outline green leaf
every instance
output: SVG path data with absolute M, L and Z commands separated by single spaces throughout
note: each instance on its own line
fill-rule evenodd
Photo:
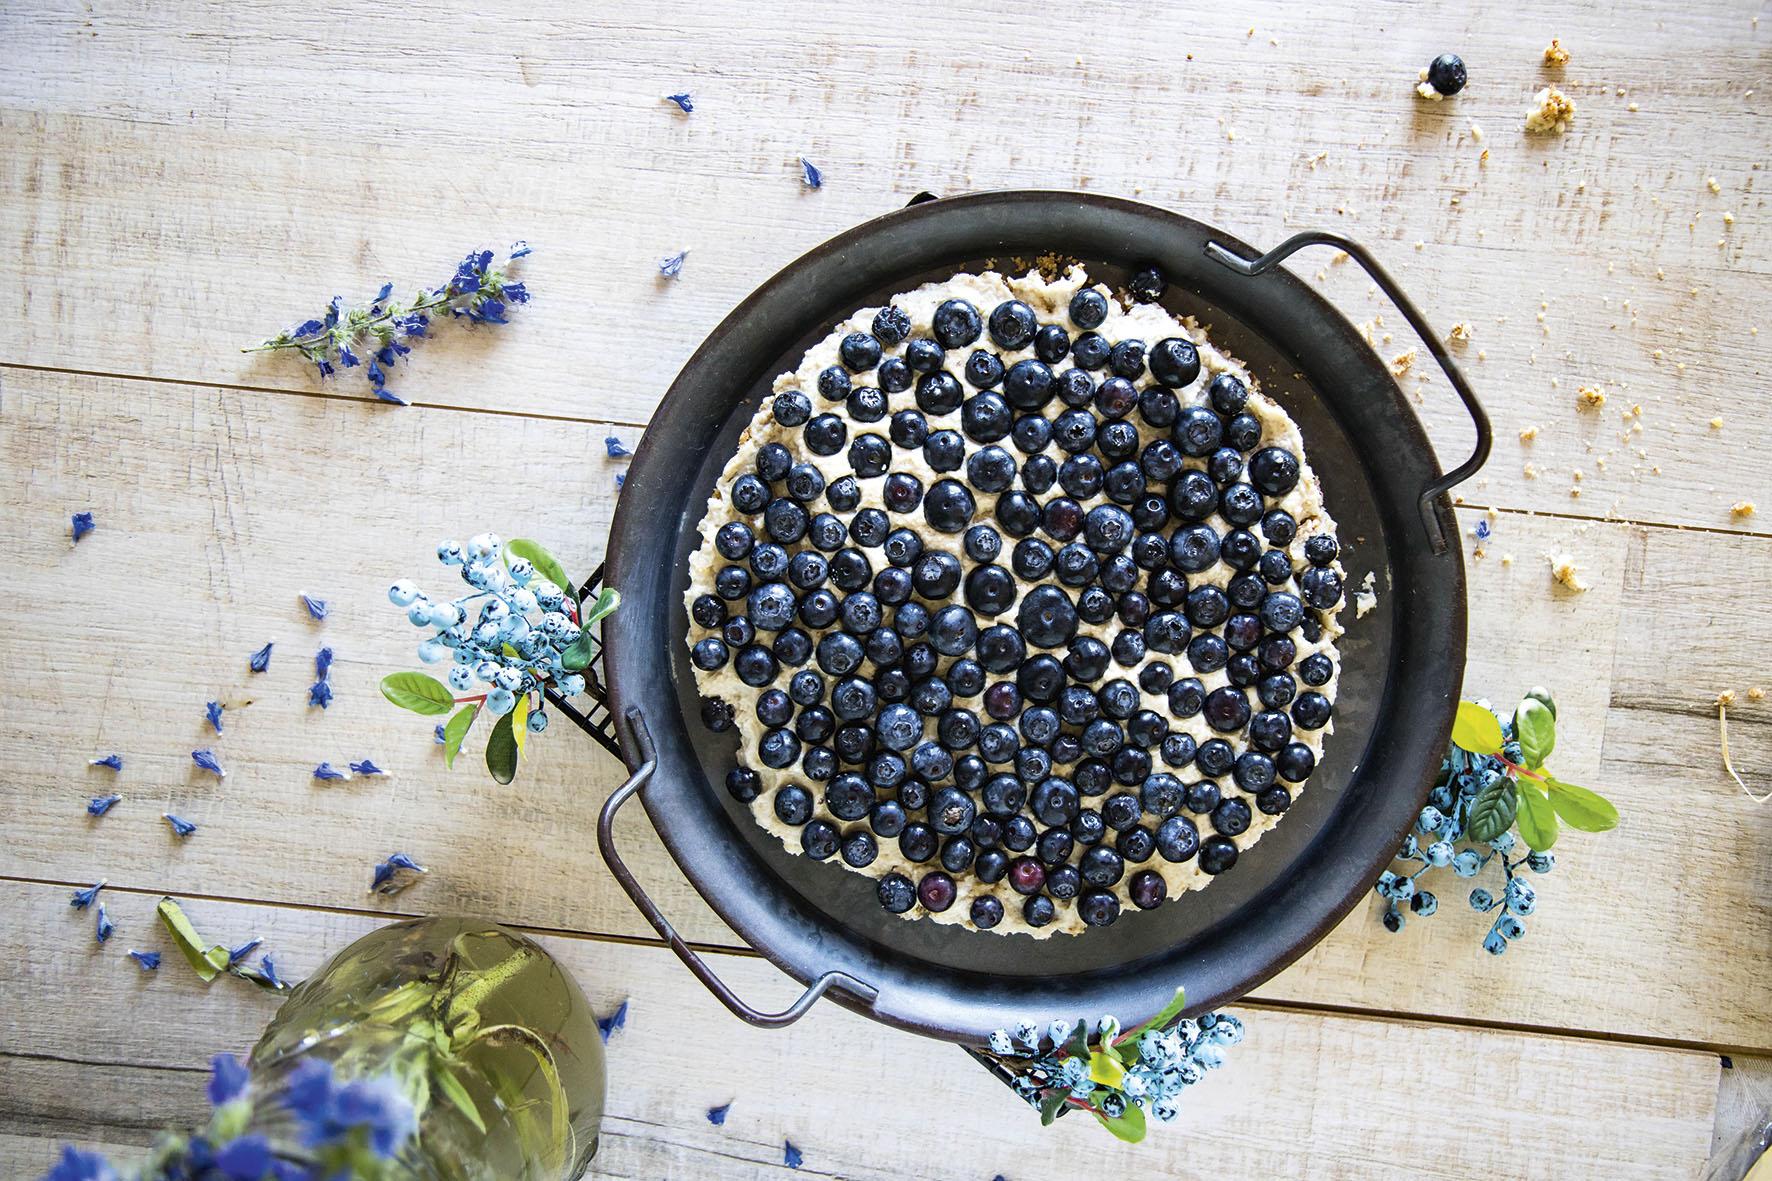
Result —
M 1102 1049 L 1098 1049 L 1091 1054 L 1089 1060 L 1090 1078 L 1098 1085 L 1119 1089 L 1125 1078 L 1125 1069 L 1118 1058 Z
M 619 607 L 621 600 L 619 593 L 614 588 L 606 587 L 599 592 L 597 599 L 585 610 L 581 623 L 587 627 L 610 615 Z
M 229 949 L 218 944 L 205 946 L 205 942 L 198 934 L 179 904 L 170 897 L 163 897 L 156 908 L 156 913 L 193 969 L 205 983 L 212 981 L 228 967 Z
M 388 700 L 397 706 L 424 715 L 446 714 L 454 705 L 454 698 L 447 686 L 427 674 L 413 671 L 388 674 L 381 682 L 381 691 Z
M 446 766 L 451 768 L 473 723 L 476 719 L 479 709 L 478 705 L 471 704 L 465 706 L 454 715 L 444 728 Z
M 1515 731 L 1526 767 L 1533 770 L 1540 768 L 1553 751 L 1555 743 L 1555 714 L 1541 702 L 1533 698 L 1525 698 L 1515 712 Z
M 1603 797 L 1588 789 L 1549 778 L 1549 802 L 1557 816 L 1572 827 L 1584 832 L 1604 832 L 1616 827 L 1619 817 L 1616 807 Z
M 1521 780 L 1518 785 L 1520 807 L 1516 818 L 1520 834 L 1530 849 L 1536 852 L 1548 851 L 1554 844 L 1558 834 L 1556 814 L 1542 790 L 1531 780 Z
M 1068 1096 L 1068 1091 L 1061 1087 L 1056 1087 L 1048 1092 L 1042 1099 L 1040 1109 L 1042 1126 L 1049 1126 L 1057 1117 L 1059 1111 L 1063 1106 Z
M 509 541 L 505 547 L 504 554 L 507 567 L 513 556 L 529 560 L 539 575 L 556 584 L 570 598 L 576 603 L 578 586 L 565 572 L 559 562 L 538 543 L 530 539 L 518 538 Z
M 499 718 L 487 741 L 485 757 L 488 770 L 497 782 L 507 785 L 513 781 L 518 767 L 519 749 L 512 728 L 512 714 L 508 713 Z
M 1458 706 L 1451 737 L 1454 744 L 1470 752 L 1485 755 L 1497 753 L 1503 745 L 1503 736 L 1500 723 L 1491 711 L 1473 702 L 1461 701 Z
M 1548 708 L 1553 718 L 1557 716 L 1557 707 L 1554 698 L 1549 690 L 1541 686 L 1535 686 L 1525 694 L 1526 699 L 1536 700 Z
M 560 653 L 563 667 L 572 672 L 582 672 L 589 664 L 596 648 L 596 641 L 592 634 L 588 627 L 580 631 L 580 635 Z
M 1110 1118 L 1097 1109 L 1091 1109 L 1106 1129 L 1123 1141 L 1130 1143 L 1138 1143 L 1144 1139 L 1146 1132 L 1146 1120 L 1143 1108 L 1128 1102 L 1122 1116 Z
M 486 1131 L 486 1126 L 471 1096 L 464 1085 L 447 1065 L 443 1065 L 432 1074 L 433 1086 L 484 1135 Z
M 1151 1029 L 1159 1029 L 1167 1025 L 1182 1013 L 1186 1006 L 1185 988 L 1178 987 L 1172 999 L 1157 1014 L 1122 1037 L 1121 1041 L 1135 1041 L 1138 1036 Z
M 1091 1052 L 1088 1044 L 1089 1032 L 1089 1024 L 1087 1020 L 1080 1019 L 1067 1046 L 1068 1054 L 1080 1057 L 1085 1057 Z
M 1518 797 L 1512 781 L 1506 776 L 1499 776 L 1495 782 L 1481 790 L 1472 802 L 1468 815 L 1465 834 L 1468 839 L 1479 842 L 1494 840 L 1509 829 L 1514 822 L 1518 806 Z
M 517 746 L 519 759 L 526 753 L 527 719 L 529 712 L 529 697 L 527 693 L 520 693 L 510 714 L 511 722 L 511 730 Z

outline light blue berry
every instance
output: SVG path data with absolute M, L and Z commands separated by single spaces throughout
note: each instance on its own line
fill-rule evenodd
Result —
M 541 710 L 535 710 L 528 715 L 527 722 L 528 729 L 534 733 L 539 733 L 545 730 L 549 724 L 549 715 Z
M 1414 913 L 1426 917 L 1436 913 L 1438 904 L 1437 898 L 1432 892 L 1422 891 L 1411 902 L 1411 907 Z
M 1415 858 L 1419 853 L 1419 846 L 1416 836 L 1412 833 L 1406 836 L 1397 855 L 1399 859 L 1406 859 Z
M 561 694 L 567 697 L 572 697 L 583 693 L 585 685 L 583 676 L 576 674 L 570 674 L 558 679 L 557 686 Z
M 1492 908 L 1494 901 L 1492 894 L 1487 888 L 1477 887 L 1470 892 L 1469 901 L 1471 908 L 1478 911 L 1486 911 Z
M 1048 1037 L 1056 1046 L 1061 1045 L 1070 1039 L 1075 1027 L 1074 1023 L 1062 1018 L 1058 1018 L 1051 1021 L 1048 1028 Z
M 1167 1123 L 1174 1121 L 1179 1116 L 1179 1110 L 1176 1104 L 1170 1100 L 1160 1100 L 1152 1104 L 1151 1115 L 1160 1122 Z
M 1512 915 L 1503 915 L 1495 925 L 1495 929 L 1504 939 L 1513 940 L 1522 937 L 1525 932 L 1524 924 Z
M 1467 878 L 1475 876 L 1481 868 L 1482 862 L 1479 854 L 1472 850 L 1465 850 L 1455 856 L 1452 863 L 1452 867 L 1458 876 Z
M 472 669 L 466 664 L 456 664 L 450 670 L 447 676 L 447 681 L 451 689 L 457 692 L 464 692 L 473 687 L 475 679 Z
M 452 628 L 464 621 L 465 613 L 462 608 L 453 603 L 444 602 L 431 604 L 428 621 L 430 626 L 441 628 Z
M 474 665 L 473 674 L 479 681 L 489 684 L 493 684 L 500 669 L 498 664 L 490 660 L 483 659 Z
M 485 701 L 485 706 L 490 713 L 495 716 L 502 716 L 510 712 L 514 707 L 516 700 L 515 694 L 508 690 L 501 688 L 494 688 L 488 692 Z
M 447 566 L 462 566 L 466 560 L 464 548 L 459 542 L 451 541 L 446 541 L 439 544 L 437 554 L 439 562 Z
M 406 607 L 412 604 L 421 597 L 421 593 L 416 584 L 405 580 L 400 580 L 391 585 L 388 592 L 389 601 L 400 607 Z
M 535 571 L 532 563 L 526 559 L 517 559 L 509 563 L 508 570 L 512 581 L 519 587 L 527 585 L 534 576 Z
M 1426 853 L 1428 862 L 1435 867 L 1444 867 L 1450 863 L 1454 855 L 1453 845 L 1445 841 L 1437 841 L 1429 846 Z
M 521 688 L 522 675 L 519 671 L 509 668 L 502 668 L 495 674 L 494 683 L 499 687 L 515 693 Z
M 534 622 L 534 618 L 541 610 L 535 594 L 525 587 L 520 587 L 510 593 L 507 600 L 513 611 Z
M 1065 1060 L 1061 1069 L 1060 1080 L 1066 1087 L 1073 1086 L 1084 1078 L 1088 1068 L 1082 1059 L 1075 1057 L 1070 1057 Z
M 428 600 L 421 598 L 411 603 L 407 610 L 407 617 L 412 626 L 423 627 L 431 626 L 432 603 Z
M 1515 846 L 1516 842 L 1515 838 L 1511 832 L 1504 832 L 1488 843 L 1494 851 L 1501 853 L 1510 852 Z
M 1483 949 L 1493 955 L 1503 955 L 1507 949 L 1507 940 L 1497 932 L 1491 931 L 1485 938 L 1483 942 Z
M 1554 868 L 1555 862 L 1554 854 L 1547 852 L 1534 852 L 1529 855 L 1527 860 L 1528 866 L 1534 873 L 1543 874 L 1550 872 Z
M 421 661 L 428 664 L 437 663 L 449 657 L 451 653 L 451 649 L 447 645 L 434 638 L 421 642 L 418 646 L 417 654 Z
M 1427 836 L 1437 833 L 1444 818 L 1439 809 L 1430 805 L 1423 808 L 1418 818 L 1417 826 L 1420 832 Z
M 1240 1019 L 1233 1015 L 1223 1014 L 1212 1030 L 1212 1037 L 1222 1045 L 1237 1045 L 1243 1040 L 1245 1030 Z
M 493 533 L 483 533 L 470 538 L 467 544 L 467 555 L 470 560 L 481 561 L 497 558 L 503 550 L 502 541 Z
M 526 588 L 533 593 L 539 606 L 545 610 L 556 610 L 564 600 L 564 591 L 546 578 L 537 577 Z
M 1009 1056 L 1015 1051 L 1008 1032 L 1002 1028 L 992 1032 L 988 1038 L 988 1043 L 991 1050 L 1000 1056 Z
M 498 624 L 493 622 L 486 622 L 478 625 L 474 630 L 473 635 L 476 642 L 484 647 L 489 648 L 498 642 L 500 635 L 500 629 Z
M 1398 901 L 1406 901 L 1415 895 L 1416 889 L 1414 880 L 1405 876 L 1396 880 L 1392 890 L 1392 897 Z
M 1224 1052 L 1222 1046 L 1213 1042 L 1204 1042 L 1195 1047 L 1189 1055 L 1191 1061 L 1208 1070 L 1221 1066 L 1224 1060 Z

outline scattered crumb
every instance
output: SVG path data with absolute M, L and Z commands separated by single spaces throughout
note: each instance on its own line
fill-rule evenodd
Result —
M 1522 472 L 1523 477 L 1527 479 L 1536 479 L 1538 474 L 1537 470 L 1531 463 L 1523 465 Z
M 1479 166 L 1486 165 L 1490 157 L 1490 151 L 1486 148 L 1481 151 L 1479 158 Z
M 1330 258 L 1330 266 L 1338 265 L 1346 263 L 1351 256 L 1345 251 L 1336 251 Z
M 1577 390 L 1577 404 L 1579 408 L 1597 410 L 1606 403 L 1606 394 L 1596 386 L 1583 386 Z
M 1764 689 L 1758 686 L 1748 688 L 1746 695 L 1747 699 L 1751 701 L 1761 701 L 1766 695 Z
M 1535 133 L 1562 133 L 1572 121 L 1576 112 L 1575 104 L 1555 86 L 1545 86 L 1533 96 L 1534 106 L 1527 112 L 1524 130 Z
M 1714 176 L 1706 177 L 1706 186 L 1712 194 L 1720 194 L 1720 184 Z
M 1543 54 L 1543 60 L 1546 66 L 1560 67 L 1566 64 L 1570 59 L 1570 54 L 1562 48 L 1558 39 L 1553 38 Z
M 1627 111 L 1632 113 L 1639 112 L 1639 106 L 1636 102 L 1632 102 L 1627 105 Z
M 1390 363 L 1391 372 L 1396 376 L 1402 376 L 1410 370 L 1417 358 L 1418 350 L 1411 348 L 1393 357 Z
M 1731 516 L 1735 518 L 1743 518 L 1753 515 L 1756 510 L 1755 504 L 1750 500 L 1742 500 L 1734 503 L 1730 508 Z
M 1377 598 L 1375 586 L 1375 575 L 1374 571 L 1368 571 L 1355 594 L 1354 601 L 1356 612 L 1356 618 L 1362 618 L 1376 606 Z
M 1434 101 L 1440 101 L 1445 97 L 1427 81 L 1428 71 L 1426 67 L 1422 67 L 1418 75 L 1419 81 L 1415 92 L 1422 98 Z
M 1501 557 L 1500 562 L 1505 567 L 1511 567 L 1514 561 L 1514 556 L 1510 553 L 1504 553 Z
M 1579 569 L 1573 560 L 1565 554 L 1545 554 L 1550 566 L 1551 576 L 1555 582 L 1577 593 L 1587 592 L 1589 585 L 1582 580 Z
M 1469 323 L 1461 321 L 1453 324 L 1448 332 L 1447 337 L 1448 342 L 1457 345 L 1468 343 L 1472 336 L 1472 329 Z
M 1473 121 L 1469 127 L 1469 132 L 1473 141 L 1480 144 L 1485 136 L 1480 125 Z
M 1712 429 L 1721 430 L 1724 424 L 1724 420 L 1719 416 L 1711 419 L 1709 424 Z
M 1540 431 L 1540 427 L 1536 423 L 1520 430 L 1519 437 L 1522 443 L 1529 443 L 1536 439 Z
M 1726 225 L 1734 225 L 1734 217 L 1731 212 L 1725 211 L 1723 214 L 1723 220 Z

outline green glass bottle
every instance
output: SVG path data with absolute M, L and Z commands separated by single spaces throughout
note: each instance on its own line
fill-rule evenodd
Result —
M 396 923 L 358 939 L 292 992 L 250 1054 L 253 1081 L 273 1093 L 294 1066 L 311 1057 L 325 1059 L 343 1077 L 395 1076 L 418 1112 L 418 1133 L 399 1156 L 399 1171 L 425 1181 L 577 1181 L 596 1151 L 606 1083 L 602 1042 L 591 1007 L 571 975 L 534 941 L 488 920 L 440 917 Z

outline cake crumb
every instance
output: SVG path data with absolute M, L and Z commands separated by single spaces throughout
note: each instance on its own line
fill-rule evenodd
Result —
M 1532 97 L 1534 105 L 1528 112 L 1525 119 L 1525 130 L 1534 133 L 1562 133 L 1572 121 L 1576 112 L 1575 104 L 1555 86 L 1545 86 Z
M 1606 394 L 1596 386 L 1583 386 L 1577 390 L 1577 404 L 1579 408 L 1597 410 L 1606 403 Z
M 1756 512 L 1756 507 L 1753 501 L 1744 499 L 1736 502 L 1730 508 L 1731 516 L 1735 518 L 1744 518 L 1752 515 Z
M 1535 423 L 1519 431 L 1519 437 L 1522 443 L 1529 443 L 1536 439 L 1540 431 L 1540 427 Z
M 1567 554 L 1546 554 L 1553 580 L 1557 583 L 1576 593 L 1584 593 L 1589 589 L 1589 585 L 1581 579 L 1579 567 Z
M 1375 575 L 1374 571 L 1368 571 L 1355 594 L 1354 601 L 1356 612 L 1356 618 L 1362 618 L 1375 608 L 1377 600 L 1375 584 Z
M 1447 341 L 1453 344 L 1463 344 L 1468 343 L 1472 336 L 1472 328 L 1468 322 L 1460 321 L 1453 324 L 1447 333 Z
M 1627 111 L 1633 113 L 1639 112 L 1639 106 L 1636 102 L 1627 103 Z
M 1417 358 L 1418 350 L 1411 348 L 1391 358 L 1390 367 L 1394 376 L 1402 376 L 1410 370 Z
M 1484 137 L 1483 129 L 1474 121 L 1472 121 L 1469 127 L 1469 132 L 1472 138 L 1473 142 L 1481 143 Z
M 1479 165 L 1482 166 L 1486 165 L 1490 157 L 1490 150 L 1486 148 L 1481 151 L 1479 158 Z
M 1543 54 L 1544 65 L 1552 67 L 1560 67 L 1566 64 L 1570 59 L 1570 54 L 1561 46 L 1559 39 L 1553 38 Z
M 1711 418 L 1709 425 L 1712 429 L 1721 430 L 1724 424 L 1724 421 L 1720 416 Z
M 1536 479 L 1538 474 L 1537 470 L 1531 463 L 1523 465 L 1522 472 L 1523 477 L 1527 479 Z
M 1501 565 L 1505 567 L 1511 567 L 1514 561 L 1514 556 L 1510 553 L 1504 553 L 1500 559 Z
M 1761 701 L 1766 696 L 1765 692 L 1760 686 L 1753 686 L 1748 689 L 1746 693 L 1747 699 L 1751 701 Z
M 1711 193 L 1716 194 L 1720 194 L 1721 189 L 1720 184 L 1714 176 L 1706 177 L 1706 186 Z

